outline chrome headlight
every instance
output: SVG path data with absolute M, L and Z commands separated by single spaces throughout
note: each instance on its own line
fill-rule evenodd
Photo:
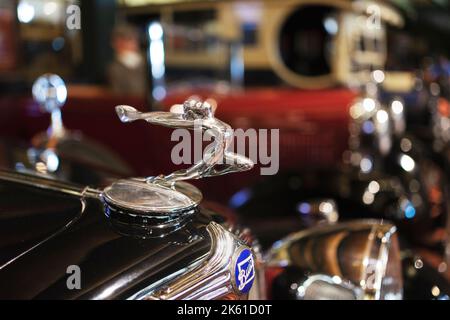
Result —
M 346 292 L 342 286 L 348 280 L 349 288 L 354 287 L 349 294 L 357 298 L 370 299 L 402 299 L 402 278 L 400 257 L 396 229 L 392 224 L 371 220 L 363 220 L 332 225 L 320 226 L 296 233 L 277 243 L 270 250 L 266 258 L 269 270 L 273 268 L 296 267 L 313 275 L 319 274 L 324 276 L 304 280 L 309 285 L 303 288 L 304 293 L 299 295 L 300 298 L 327 296 L 333 296 L 333 292 Z M 362 294 L 355 294 L 360 289 Z

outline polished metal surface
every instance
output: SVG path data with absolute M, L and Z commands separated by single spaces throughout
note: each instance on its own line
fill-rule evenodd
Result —
M 214 117 L 212 107 L 208 102 L 202 102 L 195 100 L 187 100 L 183 105 L 183 113 L 179 114 L 171 112 L 157 112 L 141 113 L 132 107 L 128 106 L 117 106 L 116 110 L 122 122 L 130 122 L 138 120 L 144 120 L 150 123 L 176 129 L 202 130 L 205 135 L 214 138 L 214 143 L 209 146 L 203 154 L 203 158 L 199 163 L 195 163 L 192 167 L 174 172 L 168 175 L 160 177 L 148 177 L 149 182 L 157 182 L 161 180 L 171 183 L 182 180 L 197 179 L 225 174 L 250 170 L 253 166 L 253 162 L 249 159 L 238 154 L 227 151 L 233 140 L 233 129 L 227 124 Z M 217 165 L 222 165 L 220 170 Z
M 300 300 L 363 300 L 364 295 L 362 290 L 348 281 L 343 280 L 336 276 L 331 276 L 320 274 L 306 276 L 301 283 L 296 284 L 296 297 Z
M 206 149 L 200 162 L 196 163 L 190 168 L 176 171 L 166 176 L 162 175 L 154 177 L 140 178 L 119 181 L 106 188 L 103 193 L 103 197 L 108 217 L 108 210 L 118 208 L 122 209 L 124 214 L 128 211 L 132 215 L 146 217 L 138 223 L 143 224 L 148 222 L 155 223 L 155 218 L 165 216 L 175 219 L 181 218 L 183 214 L 191 211 L 199 204 L 202 198 L 201 192 L 193 186 L 182 180 L 195 179 L 248 170 L 253 167 L 252 161 L 246 157 L 227 151 L 233 140 L 233 131 L 229 125 L 213 117 L 213 108 L 209 103 L 193 100 L 188 100 L 183 105 L 183 112 L 179 114 L 171 112 L 156 112 L 142 113 L 129 106 L 117 106 L 116 111 L 122 122 L 129 122 L 137 120 L 144 120 L 150 123 L 173 128 L 181 128 L 193 130 L 201 130 L 214 139 L 213 143 Z M 163 228 L 160 224 L 156 223 L 156 228 Z M 217 169 L 220 164 L 221 169 Z
M 133 180 L 120 180 L 114 183 L 105 189 L 103 193 L 104 200 L 110 204 L 121 208 L 140 212 L 157 213 L 176 212 L 182 210 L 188 210 L 197 206 L 200 202 L 202 198 L 201 192 L 193 186 L 184 182 L 179 182 L 169 186 L 158 184 L 145 183 L 145 181 Z
M 276 243 L 266 254 L 267 267 L 281 267 L 294 266 L 308 271 L 312 274 L 322 274 L 347 280 L 364 291 L 364 299 L 402 299 L 402 279 L 399 252 L 395 227 L 391 224 L 373 220 L 361 220 L 357 221 L 320 226 L 295 233 Z
M 230 263 L 236 257 L 240 250 L 247 248 L 243 243 L 217 223 L 212 222 L 206 227 L 211 239 L 211 247 L 209 252 L 202 262 L 185 271 L 184 274 L 174 279 L 169 278 L 154 285 L 150 286 L 130 297 L 130 299 L 169 300 L 181 299 L 188 300 L 218 299 L 226 297 L 229 299 L 238 299 L 247 297 L 241 294 L 234 278 L 233 269 L 234 263 Z
M 188 222 L 198 211 L 198 206 L 202 198 L 200 191 L 190 184 L 183 182 L 178 182 L 170 186 L 155 185 L 134 179 L 128 180 L 120 180 L 114 183 L 103 191 L 101 197 L 105 207 L 105 214 L 109 219 L 112 227 L 119 233 L 144 239 L 146 238 L 163 237 L 185 226 Z
M 29 172 L 25 173 L 21 172 L 16 172 L 5 170 L 0 169 L 0 180 L 14 182 L 27 186 L 39 188 L 41 189 L 54 191 L 65 194 L 82 197 L 86 197 L 99 198 L 101 194 L 101 191 L 94 188 L 80 186 L 66 182 L 59 181 L 54 179 L 50 176 L 45 175 L 33 172 Z

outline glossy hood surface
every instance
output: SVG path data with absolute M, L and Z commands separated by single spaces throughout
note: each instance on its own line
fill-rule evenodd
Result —
M 0 299 L 104 299 L 127 298 L 153 283 L 189 266 L 207 255 L 211 246 L 211 241 L 205 226 L 212 220 L 210 216 L 201 212 L 184 228 L 163 238 L 155 238 L 144 240 L 122 235 L 113 230 L 104 214 L 102 202 L 88 189 L 35 176 L 29 176 L 0 170 Z M 78 266 L 81 272 L 81 288 L 69 290 L 67 284 L 68 279 L 72 274 L 70 266 Z
M 79 134 L 73 134 L 52 143 L 55 145 L 48 147 L 50 143 L 44 135 L 39 135 L 31 144 L 20 140 L 2 140 L 0 137 L 0 168 L 18 171 L 28 173 L 42 173 L 60 180 L 84 185 L 97 186 L 104 186 L 108 184 L 113 180 L 118 178 L 132 176 L 133 171 L 121 158 L 104 146 Z

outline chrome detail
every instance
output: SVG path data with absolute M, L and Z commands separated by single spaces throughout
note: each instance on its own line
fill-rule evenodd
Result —
M 129 299 L 146 300 L 172 300 L 179 299 L 190 300 L 217 299 L 231 294 L 238 298 L 242 298 L 247 295 L 240 295 L 232 283 L 234 275 L 234 266 L 231 262 L 238 251 L 248 247 L 220 225 L 212 221 L 206 228 L 211 238 L 211 247 L 209 253 L 200 261 L 195 262 L 195 264 L 182 272 L 177 272 L 164 280 L 164 281 L 153 284 L 130 297 Z
M 298 206 L 298 210 L 302 215 L 302 220 L 304 217 L 307 223 L 308 221 L 308 225 L 314 225 L 318 224 L 327 223 L 332 224 L 337 222 L 339 218 L 339 214 L 337 204 L 333 199 L 327 199 L 313 199 L 301 202 Z
M 235 153 L 227 151 L 233 140 L 233 129 L 227 124 L 214 117 L 212 106 L 207 102 L 202 102 L 191 99 L 183 103 L 183 113 L 163 112 L 157 112 L 141 113 L 132 107 L 123 105 L 116 108 L 117 113 L 122 122 L 130 122 L 138 120 L 144 120 L 150 123 L 176 129 L 181 128 L 193 130 L 200 129 L 208 136 L 214 138 L 214 143 L 207 148 L 204 153 L 203 158 L 200 162 L 187 169 L 179 170 L 165 176 L 151 177 L 147 178 L 148 182 L 153 183 L 173 183 L 180 180 L 197 179 L 225 174 L 250 170 L 253 166 L 253 162 L 249 159 L 245 157 Z M 218 169 L 219 163 L 222 168 Z
M 193 130 L 201 129 L 205 134 L 214 139 L 213 143 L 208 146 L 203 155 L 203 159 L 188 169 L 179 170 L 167 175 L 143 178 L 136 178 L 118 181 L 105 189 L 102 196 L 105 204 L 106 216 L 119 218 L 120 225 L 127 221 L 142 229 L 141 231 L 169 230 L 173 231 L 184 223 L 186 219 L 193 215 L 202 198 L 201 192 L 193 186 L 183 181 L 189 179 L 195 179 L 248 170 L 253 167 L 253 162 L 246 157 L 227 151 L 228 148 L 233 141 L 233 130 L 229 125 L 213 117 L 213 107 L 207 102 L 200 102 L 192 99 L 185 102 L 180 113 L 168 112 L 156 112 L 142 113 L 129 106 L 117 106 L 116 111 L 122 122 L 131 122 L 137 120 L 144 120 L 150 123 L 176 129 L 181 128 Z M 157 236 L 162 236 L 162 233 L 157 232 Z M 148 234 L 144 237 L 153 235 Z
M 253 286 L 249 293 L 249 300 L 264 300 L 267 298 L 266 291 L 267 291 L 265 277 L 265 263 L 263 255 L 263 250 L 258 240 L 254 236 L 250 229 L 239 225 L 235 224 L 226 223 L 226 229 L 237 237 L 246 245 L 252 248 L 254 258 L 256 277 L 254 281 Z
M 85 188 L 71 184 L 62 182 L 54 179 L 50 176 L 44 175 L 38 173 L 32 172 L 20 173 L 11 171 L 1 170 L 0 168 L 0 180 L 8 181 L 22 184 L 39 188 L 58 192 L 74 196 L 85 198 L 99 198 L 102 192 L 102 191 L 89 187 L 85 187 Z
M 29 162 L 37 172 L 50 176 L 58 170 L 60 166 L 60 160 L 55 148 L 61 140 L 66 139 L 69 135 L 63 124 L 61 110 L 67 99 L 67 88 L 61 77 L 55 74 L 44 74 L 37 79 L 34 83 L 32 89 L 33 98 L 40 106 L 43 111 L 50 113 L 51 117 L 50 125 L 46 131 L 35 136 L 32 139 L 33 148 L 29 148 L 28 153 Z
M 300 283 L 296 284 L 296 297 L 300 300 L 363 300 L 364 296 L 363 291 L 348 280 L 344 280 L 337 276 L 332 276 L 321 274 L 314 274 L 306 277 Z
M 360 154 L 362 159 L 374 158 L 372 149 L 375 149 L 375 154 L 387 155 L 390 151 L 392 147 L 392 139 L 391 135 L 392 131 L 391 115 L 388 110 L 379 100 L 376 96 L 378 91 L 374 83 L 374 92 L 370 93 L 363 90 L 361 97 L 356 99 L 352 104 L 349 110 L 352 121 L 350 122 L 349 129 L 350 133 L 349 144 L 350 151 L 355 155 Z M 361 169 L 362 172 L 367 173 L 367 170 Z M 355 164 L 360 166 L 360 162 Z M 370 137 L 369 142 L 367 138 Z
M 63 124 L 61 110 L 67 99 L 67 89 L 63 81 L 58 75 L 52 74 L 44 74 L 35 81 L 32 89 L 32 93 L 35 100 L 40 106 L 42 110 L 51 114 L 51 121 L 50 125 L 46 131 L 38 133 L 32 137 L 31 142 L 32 147 L 28 148 L 27 153 L 27 161 L 21 162 L 17 170 L 25 172 L 34 171 L 58 179 L 77 180 L 72 178 L 73 174 L 70 168 L 72 163 L 80 163 L 84 166 L 105 170 L 110 175 L 125 176 L 130 175 L 131 170 L 124 162 L 108 149 L 84 136 L 79 132 L 66 129 Z
M 44 74 L 35 81 L 32 88 L 32 91 L 35 101 L 39 103 L 42 109 L 51 114 L 51 124 L 48 130 L 49 137 L 62 137 L 66 133 L 62 122 L 61 111 L 62 106 L 64 105 L 67 99 L 67 88 L 62 78 L 55 74 Z
M 295 233 L 276 243 L 269 251 L 266 256 L 267 267 L 278 267 L 295 266 L 315 274 L 323 274 L 349 280 L 356 286 L 363 290 L 365 299 L 402 299 L 402 281 L 398 242 L 396 232 L 396 227 L 388 223 L 372 220 L 360 220 L 351 222 L 320 226 Z
M 110 186 L 104 189 L 103 196 L 105 201 L 112 205 L 125 209 L 141 212 L 156 213 L 175 212 L 181 210 L 188 210 L 197 206 L 200 202 L 202 198 L 202 194 L 198 189 L 187 183 L 181 182 L 171 185 L 165 185 L 146 183 L 143 181 L 131 180 L 120 180 L 114 183 Z

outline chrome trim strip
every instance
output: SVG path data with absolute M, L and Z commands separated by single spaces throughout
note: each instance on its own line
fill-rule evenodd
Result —
M 37 175 L 22 173 L 0 169 L 0 180 L 11 182 L 19 183 L 28 186 L 36 187 L 42 189 L 54 191 L 79 197 L 98 198 L 102 191 L 92 188 L 88 187 L 78 186 L 77 185 L 59 181 Z
M 167 278 L 167 281 L 155 283 L 132 296 L 128 299 L 169 300 L 196 300 L 217 299 L 228 294 L 235 294 L 237 298 L 239 294 L 234 288 L 232 283 L 233 273 L 232 262 L 236 252 L 242 248 L 247 248 L 236 237 L 215 222 L 211 222 L 206 228 L 209 233 L 212 240 L 210 252 L 202 259 L 196 263 L 195 267 L 181 270 Z M 152 292 L 152 288 L 160 287 L 159 288 Z
M 55 232 L 49 236 L 28 249 L 24 251 L 15 257 L 4 264 L 0 266 L 0 270 L 4 269 L 5 268 L 19 259 L 44 243 L 55 237 L 60 234 L 65 230 L 78 221 L 83 215 L 85 211 L 86 207 L 86 202 L 84 198 L 80 198 L 81 206 L 80 213 L 71 220 L 65 225 Z

